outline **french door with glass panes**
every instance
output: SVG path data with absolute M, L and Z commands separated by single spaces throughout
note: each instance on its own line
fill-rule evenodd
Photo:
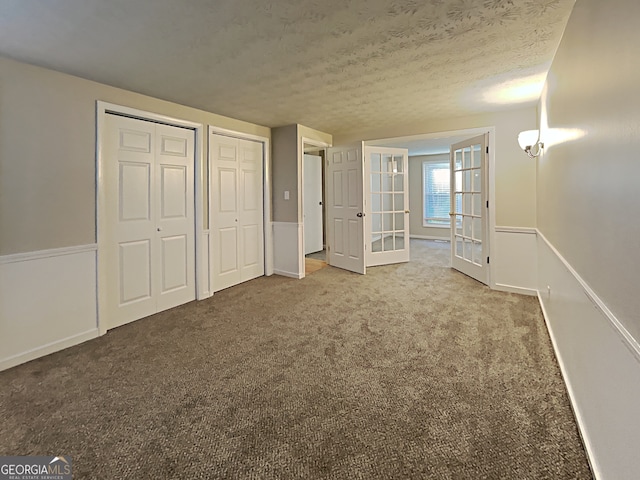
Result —
M 366 217 L 366 266 L 372 266 L 404 262 L 408 262 L 410 257 L 408 180 L 407 176 L 408 168 L 408 149 L 367 146 L 365 150 L 365 180 Z
M 488 133 L 451 145 L 450 156 L 451 178 L 451 258 L 453 268 L 483 283 L 488 284 L 488 250 L 487 233 L 488 229 L 487 178 L 487 155 Z

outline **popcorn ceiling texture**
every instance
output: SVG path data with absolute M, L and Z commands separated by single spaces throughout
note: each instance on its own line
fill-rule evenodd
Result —
M 230 0 L 177 2 L 173 0 L 74 0 L 39 2 L 27 0 L 4 0 L 0 6 L 0 54 L 166 100 L 271 127 L 297 123 L 335 134 L 472 114 L 515 106 L 496 105 L 483 100 L 483 92 L 506 81 L 537 75 L 542 81 L 559 42 L 575 0 L 410 0 L 400 1 L 378 0 Z

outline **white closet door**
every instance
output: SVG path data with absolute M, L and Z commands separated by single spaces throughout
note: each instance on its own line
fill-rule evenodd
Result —
M 195 299 L 194 177 L 194 132 L 186 129 L 164 125 L 156 125 L 156 143 L 157 147 L 156 162 L 156 219 L 158 247 L 156 251 L 158 269 L 154 269 L 157 279 L 158 290 L 157 311 L 168 309 Z
M 105 184 L 110 201 L 107 208 L 107 303 L 107 328 L 112 328 L 195 299 L 194 202 L 194 133 L 189 130 L 108 114 L 105 118 Z
M 263 180 L 263 152 L 261 143 L 215 134 L 211 136 L 210 160 L 212 175 L 212 245 L 213 267 L 213 290 L 218 291 L 245 281 L 264 275 Z

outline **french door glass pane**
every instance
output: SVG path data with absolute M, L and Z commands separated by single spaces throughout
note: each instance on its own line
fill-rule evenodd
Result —
M 389 173 L 393 173 L 393 159 L 392 155 L 388 154 L 383 154 L 382 157 L 382 171 L 385 172 Z
M 477 215 L 480 216 L 481 214 L 481 194 L 478 193 L 473 195 L 473 215 Z
M 473 175 L 473 191 L 476 192 L 481 192 L 481 173 L 480 169 L 474 169 L 473 171 L 472 169 Z
M 468 215 L 473 213 L 472 212 L 472 194 L 466 193 L 464 195 L 464 202 L 463 213 Z
M 381 191 L 381 175 L 378 173 L 372 173 L 371 178 L 371 191 L 375 193 Z
M 372 194 L 372 212 L 381 212 L 382 210 L 381 206 L 382 208 L 381 196 L 380 194 Z
M 394 172 L 397 173 L 403 173 L 403 156 L 395 156 L 394 159 L 394 165 L 395 169 Z
M 396 213 L 395 216 L 395 230 L 404 230 L 404 213 Z
M 473 250 L 472 249 L 472 244 L 471 240 L 464 239 L 464 258 L 469 261 L 472 261 Z
M 393 206 L 392 202 L 393 194 L 387 193 L 383 194 L 382 193 L 383 201 L 383 211 L 391 211 L 393 210 Z
M 404 191 L 404 175 L 395 175 L 394 178 L 394 191 Z
M 399 211 L 404 210 L 404 194 L 400 193 L 398 193 L 394 195 L 394 209 L 396 212 Z
M 381 252 L 382 250 L 382 243 L 381 234 L 377 233 L 379 234 L 374 233 L 373 235 L 372 233 L 372 251 L 375 252 Z
M 393 175 L 391 174 L 382 174 L 382 191 L 385 192 L 392 192 L 393 190 Z
M 482 239 L 482 223 L 481 218 L 477 217 L 473 217 L 473 234 L 472 236 L 474 240 L 478 240 L 481 241 Z
M 371 156 L 371 171 L 374 172 L 381 172 L 381 158 L 380 154 L 375 154 L 374 152 Z
M 471 223 L 472 218 L 467 216 L 464 216 L 463 221 L 463 228 L 464 236 L 467 237 L 471 237 L 472 231 L 472 221 Z
M 463 168 L 467 169 L 471 167 L 471 152 L 470 148 L 466 147 L 463 150 Z
M 482 243 L 480 242 L 473 242 L 473 262 L 481 267 L 483 263 L 482 254 Z
M 477 144 L 473 146 L 473 158 L 472 167 L 477 167 L 478 169 L 481 165 L 482 154 L 480 150 L 481 150 L 481 144 Z
M 378 213 L 374 213 L 373 215 L 372 213 L 372 230 L 374 233 L 377 232 L 381 232 L 382 230 L 382 214 Z
M 393 214 L 391 213 L 384 213 L 383 216 L 383 228 L 384 232 L 393 231 Z

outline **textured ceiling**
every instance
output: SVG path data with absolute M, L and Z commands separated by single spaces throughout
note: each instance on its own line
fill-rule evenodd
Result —
M 187 0 L 0 0 L 0 54 L 126 89 L 270 127 L 298 123 L 330 133 L 346 133 L 510 108 L 536 101 L 575 0 Z

